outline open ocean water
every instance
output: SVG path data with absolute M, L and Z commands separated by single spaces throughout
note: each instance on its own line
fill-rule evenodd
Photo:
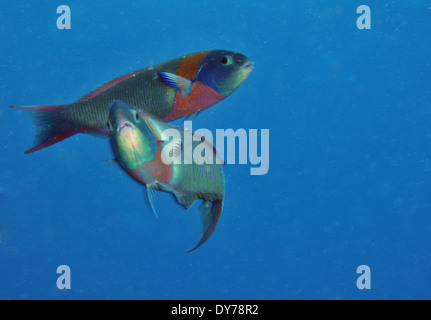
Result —
M 24 1 L 1 1 L 0 13 L 0 299 L 431 299 L 431 1 L 284 1 Z M 208 241 L 192 253 L 184 253 L 198 241 L 201 229 L 197 204 L 184 211 L 169 194 L 156 192 L 155 203 L 159 217 L 155 219 L 146 203 L 144 189 L 110 160 L 114 157 L 108 140 L 81 134 L 29 155 L 22 153 L 32 146 L 35 130 L 28 112 L 8 107 L 71 103 L 109 79 L 190 53 L 213 49 L 224 49 L 243 53 L 255 63 L 255 69 L 235 93 L 198 116 L 192 128 L 270 129 L 269 171 L 265 176 L 250 175 L 251 164 L 224 165 L 226 187 L 224 209 L 217 228 Z M 366 4 L 371 10 L 371 29 L 357 29 L 357 7 Z M 71 30 L 57 29 L 58 5 L 71 7 Z M 57 266 L 70 267 L 71 289 L 57 289 Z M 367 289 L 358 289 L 358 266 L 368 266 Z

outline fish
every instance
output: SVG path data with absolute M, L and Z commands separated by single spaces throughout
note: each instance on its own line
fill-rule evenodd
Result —
M 212 50 L 185 55 L 157 65 L 126 74 L 107 82 L 90 92 L 74 103 L 58 105 L 44 105 L 28 107 L 10 106 L 13 108 L 30 110 L 37 129 L 34 146 L 25 152 L 26 154 L 34 152 L 47 147 L 79 133 L 85 133 L 108 138 L 110 133 L 106 128 L 111 102 L 115 100 L 121 100 L 136 107 L 140 110 L 168 122 L 189 116 L 191 121 L 204 110 L 219 102 L 234 92 L 245 80 L 254 68 L 254 63 L 242 54 L 224 50 Z
M 199 135 L 190 130 L 174 126 L 162 120 L 147 114 L 122 101 L 116 100 L 111 105 L 107 127 L 111 131 L 110 140 L 116 162 L 134 179 L 145 186 L 148 200 L 153 212 L 157 216 L 153 199 L 154 194 L 157 190 L 171 193 L 184 208 L 189 209 L 197 199 L 202 200 L 199 210 L 202 223 L 202 234 L 200 239 L 194 247 L 186 252 L 191 252 L 200 246 L 208 239 L 215 229 L 221 215 L 223 207 L 225 183 L 222 162 L 212 144 Z M 209 156 L 210 161 L 199 163 L 194 155 L 197 148 L 205 150 L 205 156 Z M 170 136 L 166 133 L 173 131 L 178 134 Z

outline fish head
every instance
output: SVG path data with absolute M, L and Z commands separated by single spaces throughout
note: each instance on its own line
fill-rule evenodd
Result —
M 234 91 L 242 84 L 252 71 L 254 67 L 254 63 L 245 56 L 240 53 L 236 53 L 224 50 L 213 50 L 205 57 L 201 63 L 197 73 L 195 79 L 210 87 L 220 94 L 227 96 L 229 95 Z
M 107 126 L 110 132 L 110 139 L 113 150 L 119 163 L 123 166 L 131 170 L 135 169 L 144 163 L 154 160 L 157 149 L 157 141 L 153 132 L 149 126 L 145 115 L 132 106 L 122 101 L 114 100 L 111 104 Z

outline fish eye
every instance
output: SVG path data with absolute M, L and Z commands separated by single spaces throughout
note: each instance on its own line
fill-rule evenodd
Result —
M 230 55 L 224 55 L 221 59 L 221 63 L 224 65 L 230 65 L 232 62 L 232 56 Z
M 139 121 L 140 118 L 139 113 L 140 112 L 135 112 L 135 120 L 138 121 Z

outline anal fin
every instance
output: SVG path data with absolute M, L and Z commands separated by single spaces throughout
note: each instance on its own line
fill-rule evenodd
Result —
M 196 200 L 197 198 L 195 194 L 184 194 L 176 193 L 175 195 L 179 203 L 185 207 L 187 209 L 189 209 Z

